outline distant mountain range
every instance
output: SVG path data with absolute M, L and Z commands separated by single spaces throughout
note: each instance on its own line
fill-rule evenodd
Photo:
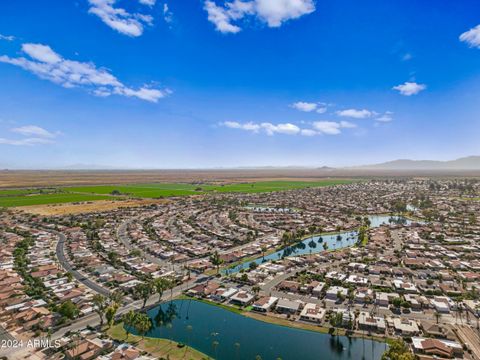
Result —
M 422 160 L 416 160 L 402 159 L 376 164 L 352 167 L 349 169 L 380 170 L 480 170 L 480 156 L 468 156 L 470 157 L 465 157 L 454 160 L 446 161 Z
M 133 167 L 119 167 L 104 165 L 81 163 L 64 166 L 50 167 L 35 167 L 33 166 L 21 167 L 6 163 L 0 163 L 0 171 L 11 170 L 41 170 L 64 171 L 116 171 L 120 170 L 131 171 L 170 171 L 174 170 L 185 171 L 265 171 L 276 172 L 279 177 L 284 172 L 286 174 L 295 171 L 300 173 L 317 172 L 326 176 L 345 176 L 352 172 L 357 173 L 367 172 L 382 173 L 405 171 L 409 173 L 417 173 L 445 171 L 449 172 L 454 171 L 458 172 L 465 171 L 480 171 L 480 156 L 469 156 L 447 161 L 423 160 L 400 159 L 376 164 L 342 167 L 335 167 L 323 166 L 319 167 L 301 166 L 260 166 L 201 168 L 189 168 L 166 169 L 156 168 L 145 169 Z

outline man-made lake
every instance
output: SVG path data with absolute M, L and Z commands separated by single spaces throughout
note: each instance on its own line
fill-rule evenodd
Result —
M 156 338 L 170 339 L 180 343 L 186 344 L 218 360 L 230 360 L 241 359 L 254 360 L 258 354 L 262 360 L 275 360 L 279 357 L 283 360 L 335 360 L 339 359 L 366 360 L 378 360 L 386 349 L 386 344 L 359 338 L 335 337 L 326 334 L 276 325 L 260 321 L 240 315 L 216 306 L 193 300 L 174 300 L 151 309 L 148 313 L 155 327 L 145 336 Z
M 258 264 L 258 265 L 265 261 L 278 260 L 284 257 L 314 254 L 327 250 L 335 250 L 355 245 L 358 240 L 358 235 L 356 231 L 350 231 L 326 235 L 310 237 L 294 245 L 287 247 L 268 255 L 264 258 L 260 256 L 254 260 L 242 263 L 230 269 L 225 270 L 224 272 L 230 274 L 237 272 L 243 269 L 249 269 L 250 263 L 254 262 Z M 384 215 L 372 215 L 368 217 L 371 223 L 370 227 L 378 227 L 384 224 L 397 223 L 408 225 L 413 222 L 403 217 Z

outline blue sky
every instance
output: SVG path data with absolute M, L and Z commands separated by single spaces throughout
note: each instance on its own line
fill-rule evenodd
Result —
M 447 159 L 480 154 L 480 26 L 480 2 L 472 0 L 453 1 L 359 0 L 189 0 L 113 0 L 39 1 L 28 0 L 21 2 L 0 2 L 0 167 L 19 168 L 56 168 L 77 164 L 126 168 L 181 168 L 259 166 L 342 166 L 373 163 L 400 158 L 425 159 Z

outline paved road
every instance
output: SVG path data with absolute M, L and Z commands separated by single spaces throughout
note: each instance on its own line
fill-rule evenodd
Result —
M 100 294 L 107 296 L 110 294 L 110 291 L 101 286 L 87 278 L 87 277 L 72 267 L 65 255 L 65 244 L 66 238 L 64 234 L 53 230 L 48 230 L 55 234 L 59 237 L 56 248 L 56 255 L 61 265 L 65 270 L 73 275 L 73 277 L 87 287 Z
M 10 340 L 15 340 L 15 338 L 1 326 L 0 327 L 0 339 L 1 341 Z

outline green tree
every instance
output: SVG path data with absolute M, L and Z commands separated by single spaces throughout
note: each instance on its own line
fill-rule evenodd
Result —
M 219 268 L 220 266 L 223 262 L 223 260 L 221 259 L 219 254 L 218 251 L 215 251 L 210 257 L 210 262 L 215 266 L 217 271 L 217 276 L 219 273 Z
M 164 278 L 158 278 L 154 280 L 153 285 L 154 288 L 156 293 L 159 295 L 159 300 L 157 301 L 161 302 L 161 299 L 165 290 L 169 288 L 168 280 Z
M 125 326 L 125 330 L 127 335 L 127 340 L 130 333 L 130 329 L 133 327 L 134 327 L 136 319 L 136 313 L 132 310 L 128 311 L 130 312 L 125 313 L 122 317 L 123 322 Z
M 119 290 L 113 291 L 115 292 L 110 293 L 109 298 L 110 304 L 115 304 L 119 307 L 122 304 L 123 300 L 123 292 Z
M 105 297 L 99 294 L 95 294 L 97 295 L 94 295 L 92 300 L 93 302 L 94 311 L 97 313 L 100 318 L 100 327 L 103 327 L 104 321 L 104 313 L 107 306 L 107 302 Z
M 147 315 L 142 313 L 138 313 L 135 318 L 134 327 L 137 332 L 141 334 L 142 339 L 144 339 L 146 333 L 151 330 L 152 326 L 152 323 L 150 319 Z
M 114 303 L 107 307 L 107 308 L 105 312 L 105 316 L 107 320 L 107 323 L 109 328 L 113 325 L 114 321 L 119 305 L 115 303 Z
M 77 306 L 72 302 L 68 300 L 61 304 L 61 305 L 58 310 L 59 313 L 63 316 L 71 320 L 75 319 L 78 315 L 80 311 L 79 310 Z
M 143 300 L 142 308 L 145 308 L 146 304 L 147 301 L 152 294 L 153 290 L 153 286 L 152 286 L 151 282 L 144 282 L 146 283 L 141 283 L 136 286 L 135 285 L 134 292 L 137 296 Z
M 391 343 L 389 348 L 388 349 L 382 356 L 382 360 L 414 360 L 415 358 L 413 354 L 410 351 L 408 347 L 403 340 L 399 339 L 400 340 L 395 340 Z

